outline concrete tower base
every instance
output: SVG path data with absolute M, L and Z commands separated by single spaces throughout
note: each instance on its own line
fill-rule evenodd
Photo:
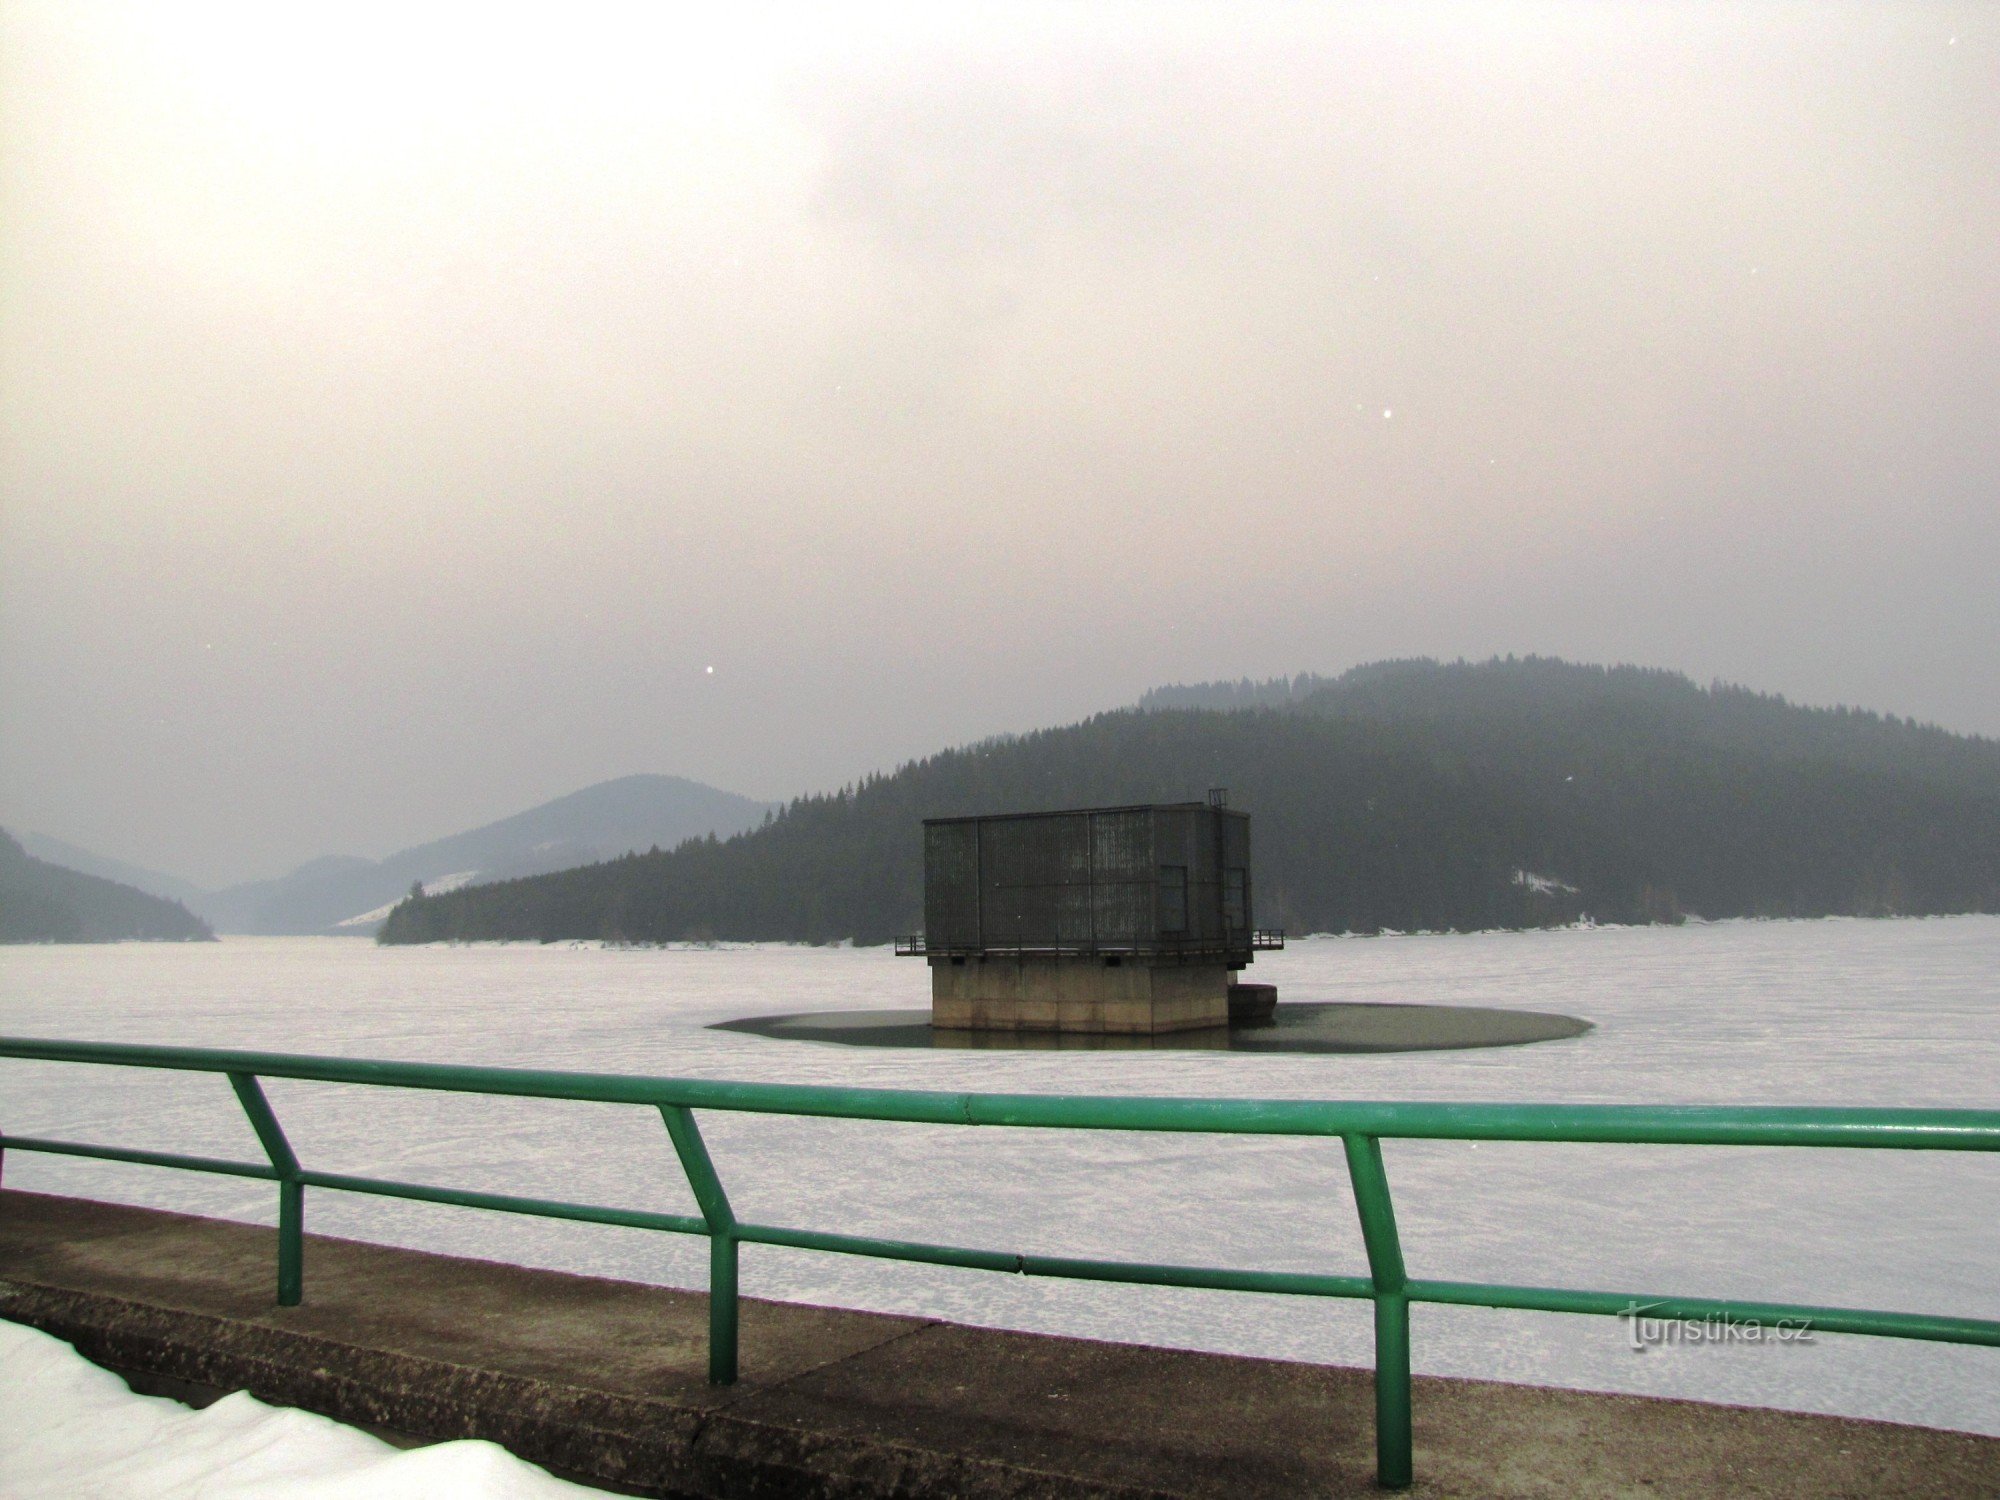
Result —
M 1231 972 L 1224 964 L 1153 964 L 1141 960 L 1080 957 L 935 957 L 930 960 L 933 990 L 932 1025 L 943 1029 L 1139 1034 L 1153 1034 L 1227 1026 Z

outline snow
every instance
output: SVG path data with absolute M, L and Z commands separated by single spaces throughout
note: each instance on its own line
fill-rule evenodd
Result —
M 1288 1000 L 1494 1005 L 1581 1015 L 1598 1029 L 1575 1040 L 1477 1051 L 1355 1056 L 848 1048 L 707 1030 L 712 1022 L 762 1014 L 924 1005 L 928 970 L 885 949 L 788 946 L 628 949 L 598 944 L 383 948 L 342 938 L 247 938 L 202 945 L 52 945 L 0 950 L 0 1033 L 713 1078 L 950 1090 L 1250 1097 L 2000 1107 L 2000 916 L 1899 921 L 1751 922 L 1293 941 L 1250 971 Z M 1413 1276 L 1886 1308 L 2000 1318 L 1997 1160 L 1971 1153 L 1397 1143 L 1384 1147 Z M 769 1222 L 1050 1254 L 1352 1273 L 1366 1266 L 1339 1148 L 1321 1142 L 889 1125 L 706 1112 L 701 1125 L 739 1216 Z M 2000 1434 L 2000 1350 L 1829 1335 L 1810 1346 L 1630 1350 L 1614 1320 L 1427 1306 L 1414 1310 L 1413 1358 L 1419 1371 L 1821 1411 Z M 321 1169 L 672 1212 L 695 1210 L 656 1111 L 269 1081 L 266 1089 L 302 1159 Z M 1359 1366 L 1373 1359 L 1369 1314 L 1362 1304 L 1055 1281 L 748 1246 L 741 1267 L 745 1294 L 1056 1333 Z M 314 1232 L 666 1285 L 704 1287 L 707 1245 L 691 1237 L 547 1221 L 315 1190 L 305 1212 Z M 255 1160 L 260 1150 L 224 1080 L 208 1077 L 0 1061 L 0 1125 L 10 1131 Z M 9 1152 L 7 1185 L 272 1223 L 270 1184 Z
M 230 1395 L 199 1411 L 169 1399 L 135 1395 L 120 1377 L 85 1360 L 70 1345 L 32 1328 L 0 1320 L 0 1494 L 16 1500 L 331 1500 L 560 1500 L 599 1495 L 600 1491 L 561 1481 L 486 1441 L 454 1441 L 406 1451 L 311 1412 L 267 1406 L 243 1391 Z
M 441 895 L 460 888 L 474 880 L 480 872 L 476 869 L 451 873 L 422 883 L 426 895 Z M 336 925 L 340 927 L 356 927 L 385 921 L 390 912 L 406 897 L 399 897 L 370 911 L 343 920 Z
M 399 897 L 395 900 L 364 913 L 343 920 L 336 925 L 340 927 L 355 927 L 377 923 L 385 920 L 394 908 L 403 898 Z
M 1555 877 L 1517 869 L 1512 878 L 1514 884 L 1522 886 L 1537 895 L 1578 894 L 1578 888 Z

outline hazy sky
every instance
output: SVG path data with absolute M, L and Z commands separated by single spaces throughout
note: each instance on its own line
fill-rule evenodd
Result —
M 1164 681 L 1331 670 L 1387 655 L 1537 652 L 1648 664 L 2000 734 L 2000 7 L 1971 6 L 995 7 L 775 10 L 62 3 L 0 7 L 0 818 L 213 884 L 336 851 L 377 855 L 620 773 L 667 770 L 763 797 L 821 788 L 967 738 L 1081 717 Z

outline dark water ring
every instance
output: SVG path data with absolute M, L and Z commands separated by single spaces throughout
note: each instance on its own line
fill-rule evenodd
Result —
M 927 1009 L 907 1009 L 804 1013 L 746 1018 L 719 1023 L 709 1028 L 779 1039 L 861 1047 L 1047 1051 L 1216 1051 L 1313 1054 L 1391 1053 L 1513 1046 L 1578 1037 L 1592 1029 L 1592 1022 L 1561 1014 L 1482 1007 L 1388 1003 L 1306 1002 L 1280 1004 L 1271 1020 L 1153 1036 L 1081 1033 L 964 1031 L 932 1028 Z

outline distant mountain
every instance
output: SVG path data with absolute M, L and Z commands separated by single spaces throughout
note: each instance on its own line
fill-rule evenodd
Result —
M 201 886 L 168 874 L 100 855 L 58 839 L 21 829 L 15 836 L 28 855 L 65 868 L 127 885 L 162 899 L 192 905 L 207 894 Z
M 221 932 L 255 934 L 369 933 L 418 881 L 430 889 L 449 889 L 587 864 L 635 850 L 670 849 L 693 837 L 732 835 L 757 825 L 770 810 L 769 805 L 675 776 L 634 775 L 601 783 L 482 827 L 402 851 L 378 862 L 342 856 L 318 859 L 278 879 L 247 883 L 199 897 L 196 906 Z
M 2000 743 L 1862 711 L 1807 709 L 1728 685 L 1703 688 L 1673 672 L 1511 659 L 1476 664 L 1411 661 L 1374 664 L 1337 677 L 1249 686 L 1273 700 L 1255 707 L 1136 707 L 1075 725 L 942 753 L 834 794 L 795 800 L 766 826 L 734 839 L 402 903 L 383 926 L 383 941 L 508 938 L 882 940 L 921 925 L 921 818 L 1195 798 L 1217 785 L 1252 813 L 1257 919 L 1296 931 L 1520 927 L 1573 920 L 1644 921 L 1704 917 L 2000 912 Z M 1228 704 L 1247 696 L 1241 683 L 1171 690 Z
M 162 900 L 130 886 L 52 864 L 29 855 L 17 839 L 0 830 L 0 942 L 100 942 L 132 939 L 178 941 L 213 940 L 213 932 L 178 903 Z

